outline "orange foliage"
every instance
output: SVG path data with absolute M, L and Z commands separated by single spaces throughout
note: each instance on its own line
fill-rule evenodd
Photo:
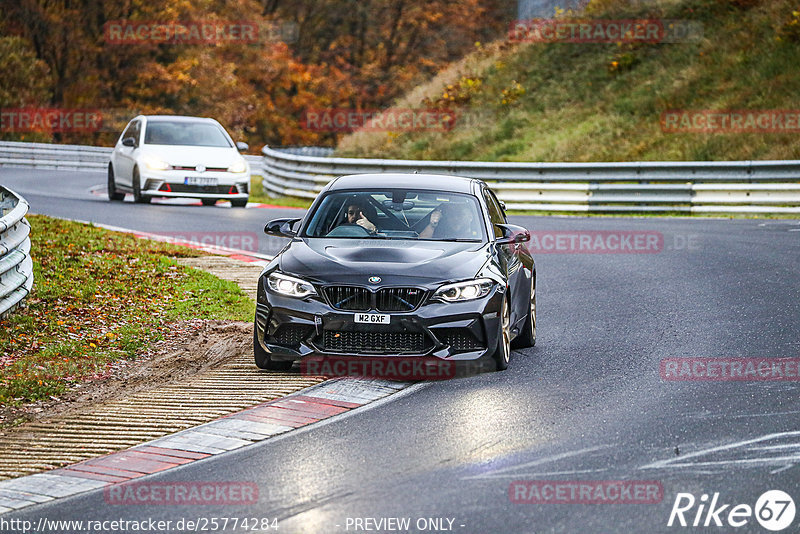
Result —
M 235 138 L 249 142 L 254 148 L 262 144 L 285 145 L 332 144 L 337 134 L 314 132 L 301 127 L 304 110 L 331 107 L 379 108 L 387 105 L 399 95 L 467 52 L 475 41 L 502 33 L 509 16 L 500 0 L 262 0 L 208 0 L 201 2 L 185 0 L 14 0 L 0 18 L 0 37 L 18 35 L 28 62 L 37 60 L 48 68 L 49 93 L 39 91 L 40 107 L 93 108 L 117 118 L 117 124 L 108 119 L 105 132 L 53 133 L 55 141 L 112 144 L 125 120 L 140 112 L 212 116 L 229 128 Z M 295 38 L 287 45 L 260 31 L 257 42 L 236 41 L 195 44 L 168 44 L 146 39 L 131 45 L 110 42 L 103 29 L 108 22 L 124 20 L 165 23 L 190 21 L 249 22 L 262 29 L 268 25 L 297 28 Z

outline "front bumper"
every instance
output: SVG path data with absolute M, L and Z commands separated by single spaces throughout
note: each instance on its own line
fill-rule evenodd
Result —
M 484 298 L 455 304 L 430 300 L 431 290 L 417 309 L 411 312 L 384 312 L 391 316 L 389 325 L 354 323 L 355 312 L 335 309 L 321 296 L 303 299 L 286 297 L 268 290 L 263 275 L 259 281 L 255 326 L 258 342 L 274 361 L 289 361 L 318 356 L 357 358 L 423 358 L 462 362 L 490 363 L 497 347 L 504 287 L 498 286 Z
M 143 196 L 155 197 L 233 199 L 245 199 L 249 197 L 250 181 L 250 173 L 209 172 L 201 173 L 190 171 L 171 170 L 167 171 L 155 171 L 149 170 L 141 174 L 142 185 L 141 192 Z M 185 180 L 191 177 L 210 178 L 216 180 L 216 185 L 206 186 L 188 185 Z

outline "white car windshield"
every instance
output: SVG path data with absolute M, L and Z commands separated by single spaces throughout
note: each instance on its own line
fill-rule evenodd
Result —
M 160 145 L 171 145 L 217 147 L 233 147 L 220 127 L 214 124 L 205 122 L 175 121 L 165 121 L 149 120 L 147 124 L 145 134 L 145 144 Z
M 478 202 L 473 196 L 465 194 L 419 190 L 384 190 L 376 191 L 353 191 L 333 192 L 326 195 L 310 217 L 308 225 L 304 233 L 304 237 L 399 239 L 411 239 L 445 241 L 483 241 L 486 236 Z

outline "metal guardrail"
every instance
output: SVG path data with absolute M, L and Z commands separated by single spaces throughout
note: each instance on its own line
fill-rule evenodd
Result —
M 25 167 L 48 170 L 97 171 L 106 171 L 112 149 L 107 147 L 97 147 L 77 145 L 67 145 L 39 143 L 13 142 L 4 141 L 0 143 L 0 166 Z
M 330 157 L 334 152 L 334 148 L 313 146 L 299 146 L 295 147 L 281 147 L 278 151 L 289 154 L 305 156 Z
M 0 141 L 0 166 L 21 167 L 48 170 L 90 171 L 106 172 L 113 148 L 76 145 Z M 261 156 L 245 156 L 251 168 L 251 173 L 261 175 L 262 160 Z
M 20 305 L 30 292 L 33 285 L 33 267 L 30 255 L 31 244 L 29 236 L 30 232 L 30 225 L 24 217 L 29 208 L 28 202 L 22 197 L 12 191 L 0 186 L 0 318 L 4 316 Z
M 262 156 L 246 156 L 254 175 L 263 175 L 263 191 L 273 195 L 312 198 L 334 177 L 346 174 L 395 172 L 413 172 L 456 175 L 479 178 L 488 182 L 510 209 L 569 212 L 674 212 L 695 213 L 712 212 L 737 213 L 800 214 L 800 161 L 665 162 L 571 163 L 530 163 L 397 160 L 328 157 L 333 153 L 330 148 L 304 147 L 277 149 L 264 147 Z M 0 167 L 7 166 L 80 171 L 105 171 L 112 148 L 0 141 Z
M 570 163 L 530 163 L 397 160 L 323 157 L 293 154 L 286 151 L 264 147 L 264 191 L 270 194 L 312 199 L 334 177 L 349 174 L 396 172 L 411 173 L 450 174 L 481 179 L 489 183 L 509 209 L 543 211 L 586 212 L 661 212 L 800 213 L 800 161 L 670 162 Z

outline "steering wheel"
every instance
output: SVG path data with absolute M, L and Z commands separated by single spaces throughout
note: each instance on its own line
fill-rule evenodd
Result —
M 343 224 L 331 230 L 325 237 L 363 237 L 371 234 L 364 228 L 356 224 Z

